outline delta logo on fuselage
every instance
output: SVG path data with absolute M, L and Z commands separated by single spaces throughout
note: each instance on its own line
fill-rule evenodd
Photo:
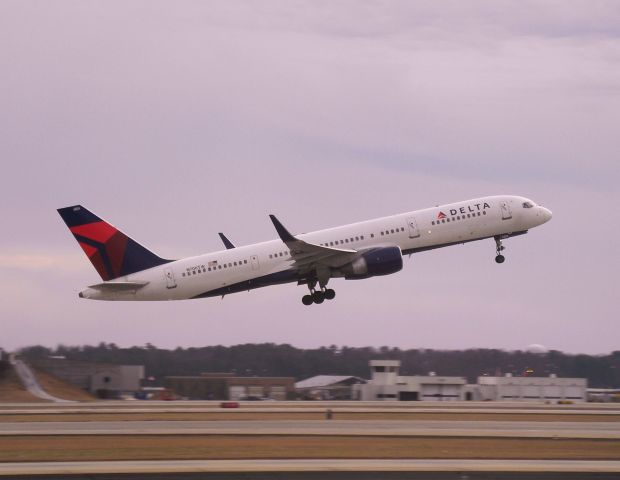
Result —
M 488 203 L 484 202 L 485 203 L 480 203 L 469 205 L 464 206 L 457 209 L 449 209 L 449 215 L 447 215 L 442 211 L 439 212 L 437 216 L 438 219 L 443 219 L 449 216 L 454 216 L 460 214 L 474 213 L 488 209 L 492 208 Z

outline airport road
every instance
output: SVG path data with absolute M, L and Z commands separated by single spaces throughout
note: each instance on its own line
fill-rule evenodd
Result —
M 37 435 L 236 435 L 345 435 L 372 436 L 461 436 L 484 437 L 569 438 L 592 439 L 620 439 L 620 429 L 617 422 L 574 422 L 480 421 L 402 420 L 275 420 L 231 421 L 227 420 L 211 421 L 153 421 L 29 422 L 0 422 L 0 435 L 6 436 Z
M 493 474 L 493 478 L 615 478 L 620 474 L 620 461 L 546 460 L 384 460 L 344 459 L 336 460 L 319 459 L 315 460 L 199 460 L 68 462 L 4 463 L 0 465 L 0 476 L 43 475 L 59 475 L 66 476 L 132 474 L 131 479 L 147 478 L 151 475 L 158 475 L 152 478 L 216 478 L 208 474 L 239 474 L 239 476 L 225 475 L 225 479 L 244 478 L 313 478 L 347 479 L 356 478 L 388 478 L 392 479 L 417 478 L 448 478 L 452 479 L 477 478 L 473 473 L 489 472 L 511 474 L 505 477 Z M 170 477 L 172 473 L 181 474 L 200 473 L 200 477 Z M 286 476 L 273 476 L 278 473 L 286 473 Z M 376 477 L 378 471 L 387 474 Z M 608 476 L 593 476 L 601 474 L 615 474 Z M 479 478 L 490 479 L 488 474 Z M 370 477 L 361 473 L 370 472 Z M 440 473 L 453 475 L 431 475 Z M 302 475 L 312 473 L 320 475 Z

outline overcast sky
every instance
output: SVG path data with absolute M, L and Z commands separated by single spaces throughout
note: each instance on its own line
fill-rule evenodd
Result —
M 452 349 L 476 347 L 523 349 L 534 343 L 569 352 L 604 353 L 620 349 L 619 293 L 620 246 L 620 1 L 228 1 L 0 1 L 0 212 L 2 223 L 0 241 L 0 347 L 114 342 L 121 346 L 152 344 L 161 347 L 273 342 L 305 347 L 333 345 Z M 268 213 L 275 213 L 292 232 L 303 232 L 491 194 L 522 194 L 553 210 L 553 220 L 523 236 L 506 241 L 506 264 L 495 265 L 493 240 L 413 255 L 398 274 L 361 281 L 333 280 L 338 298 L 320 305 L 302 306 L 305 288 L 290 284 L 214 299 L 153 303 L 96 302 L 78 299 L 77 292 L 100 279 L 54 209 L 82 203 L 163 257 L 176 258 L 222 249 L 217 231 L 224 231 L 238 245 L 276 238 Z

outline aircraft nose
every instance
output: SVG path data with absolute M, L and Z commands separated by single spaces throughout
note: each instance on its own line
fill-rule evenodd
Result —
M 543 219 L 544 223 L 545 222 L 549 221 L 552 217 L 552 212 L 548 209 L 544 207 L 540 207 L 541 215 Z

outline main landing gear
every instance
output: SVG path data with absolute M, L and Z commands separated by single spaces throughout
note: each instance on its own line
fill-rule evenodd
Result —
M 494 239 L 495 239 L 496 247 L 496 255 L 495 259 L 496 263 L 500 264 L 504 262 L 505 258 L 501 253 L 505 248 L 502 244 L 501 237 L 499 236 L 495 236 Z
M 310 292 L 312 293 L 302 296 L 302 303 L 307 306 L 308 306 L 314 303 L 319 304 L 323 303 L 325 299 L 326 300 L 331 300 L 335 298 L 335 291 L 332 289 L 325 289 L 321 290 L 315 290 Z
M 320 290 L 315 290 L 316 282 L 312 282 L 308 284 L 310 293 L 302 297 L 302 303 L 307 306 L 308 306 L 314 303 L 319 304 L 323 303 L 325 299 L 326 300 L 330 300 L 334 299 L 336 294 L 334 290 L 332 289 L 325 288 L 325 285 L 321 286 Z

